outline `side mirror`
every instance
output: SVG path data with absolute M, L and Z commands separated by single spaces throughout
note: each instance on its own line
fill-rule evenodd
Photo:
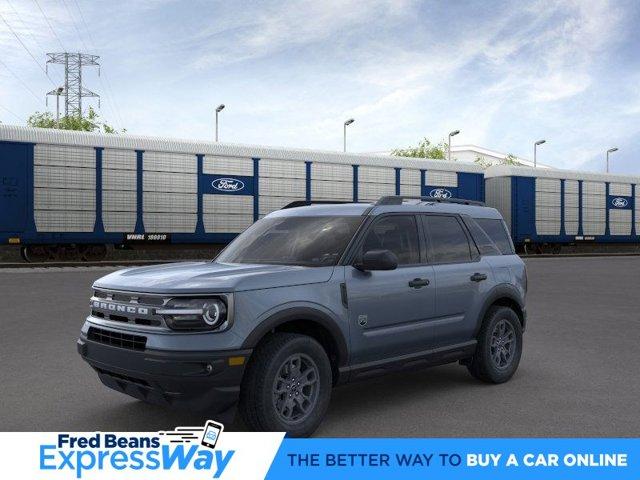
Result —
M 397 268 L 398 264 L 398 258 L 394 253 L 388 250 L 371 250 L 364 253 L 360 261 L 354 264 L 355 268 L 362 271 L 393 270 Z

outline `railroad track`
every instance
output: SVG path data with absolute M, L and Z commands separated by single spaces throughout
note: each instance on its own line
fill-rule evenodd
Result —
M 164 260 L 109 260 L 93 262 L 67 261 L 60 261 L 29 263 L 21 262 L 0 262 L 0 270 L 4 269 L 51 268 L 74 267 L 120 267 L 124 268 L 128 267 L 154 265 L 190 261 L 206 261 L 206 259 L 166 259 Z M 640 256 L 640 252 L 613 252 L 609 253 L 577 253 L 555 254 L 521 254 L 520 257 L 525 259 L 546 258 L 568 258 L 591 257 L 611 257 Z

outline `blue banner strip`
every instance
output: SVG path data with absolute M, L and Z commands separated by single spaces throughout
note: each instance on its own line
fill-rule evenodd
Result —
M 345 479 L 442 480 L 468 479 L 489 480 L 565 480 L 569 479 L 602 480 L 636 480 L 640 478 L 640 439 L 305 439 L 284 439 L 267 476 L 269 480 L 299 478 L 307 480 Z

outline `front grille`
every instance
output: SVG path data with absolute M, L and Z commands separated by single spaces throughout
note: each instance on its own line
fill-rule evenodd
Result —
M 112 331 L 107 330 L 94 327 L 90 327 L 88 333 L 88 339 L 103 344 L 133 350 L 145 350 L 147 338 L 145 336 L 135 335 Z
M 170 299 L 159 296 L 145 295 L 133 293 L 113 292 L 101 290 L 94 290 L 94 294 L 90 301 L 91 311 L 91 315 L 95 317 L 116 322 L 133 324 L 151 327 L 166 328 L 163 317 L 154 313 L 157 309 L 162 307 Z

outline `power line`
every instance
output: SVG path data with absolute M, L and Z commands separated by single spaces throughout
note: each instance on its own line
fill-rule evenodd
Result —
M 80 32 L 78 28 L 74 17 L 65 0 L 61 0 L 62 3 L 68 14 L 72 24 L 77 34 L 79 39 L 83 46 L 85 50 L 89 50 L 89 49 L 84 41 Z
M 44 54 L 47 50 L 42 46 L 36 37 L 30 29 L 29 29 L 18 11 L 13 5 L 10 0 L 5 0 L 10 7 L 22 25 L 24 29 L 29 35 L 34 42 L 39 48 Z
M 122 129 L 124 126 L 123 118 L 120 112 L 115 95 L 113 94 L 113 90 L 105 71 L 101 73 L 105 77 L 103 82 L 101 74 L 99 76 L 99 80 L 103 88 L 107 92 L 106 99 L 116 117 Z M 84 16 L 81 8 L 77 0 L 73 0 L 79 14 L 80 19 L 86 33 L 88 40 L 95 51 L 97 51 L 96 44 Z M 75 31 L 79 31 L 77 27 Z M 74 27 L 75 25 L 75 19 L 74 21 Z
M 24 43 L 19 36 L 13 29 L 9 23 L 6 20 L 2 14 L 0 14 L 0 18 L 5 24 L 16 38 L 25 50 L 30 56 L 36 64 L 45 74 L 54 87 L 57 86 L 53 80 L 49 76 L 45 69 L 43 68 L 35 57 Z
M 54 36 L 56 38 L 62 49 L 62 51 L 66 51 L 66 49 L 59 38 L 44 11 L 37 0 L 34 0 L 37 6 L 49 27 L 50 30 Z
M 0 65 L 4 66 L 12 75 L 17 80 L 22 84 L 24 88 L 30 92 L 38 102 L 41 102 L 41 99 L 19 76 L 0 59 Z
M 1 108 L 13 116 L 20 121 L 24 121 L 24 119 L 20 117 L 16 114 L 10 110 L 6 107 L 1 104 L 0 103 L 0 108 Z

